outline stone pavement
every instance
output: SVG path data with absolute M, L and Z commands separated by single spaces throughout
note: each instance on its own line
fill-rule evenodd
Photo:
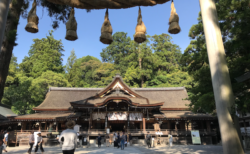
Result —
M 101 147 L 99 150 L 97 147 L 85 148 L 78 148 L 76 149 L 75 154 L 87 154 L 85 153 L 92 154 L 223 154 L 221 146 L 200 145 L 173 145 L 172 147 L 166 146 L 162 147 L 150 148 L 149 149 L 145 147 L 139 146 L 132 146 L 127 147 L 123 150 L 112 147 Z M 7 148 L 8 152 L 7 153 L 3 152 L 3 154 L 27 154 L 28 147 L 9 147 Z M 44 154 L 62 154 L 61 148 L 59 147 L 44 147 L 45 151 Z M 40 149 L 37 153 L 37 154 L 41 154 Z M 246 153 L 250 154 L 250 152 Z

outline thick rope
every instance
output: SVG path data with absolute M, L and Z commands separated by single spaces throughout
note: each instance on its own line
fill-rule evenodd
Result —
M 171 0 L 100 0 L 102 1 L 98 0 L 46 0 L 48 1 L 55 4 L 66 5 L 77 8 L 82 9 L 104 9 L 108 8 L 111 9 L 115 9 L 128 8 L 138 6 L 153 6 L 158 4 L 162 4 L 167 2 Z

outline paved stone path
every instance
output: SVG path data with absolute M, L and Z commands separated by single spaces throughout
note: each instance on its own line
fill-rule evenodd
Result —
M 77 148 L 75 152 L 75 154 L 87 154 L 85 153 L 92 154 L 223 154 L 221 146 L 198 145 L 197 145 L 175 145 L 171 147 L 162 147 L 150 148 L 135 146 L 131 147 L 131 146 L 127 147 L 123 150 L 112 147 L 103 147 L 98 149 L 97 147 L 87 148 Z M 9 147 L 7 148 L 8 152 L 7 153 L 3 152 L 3 154 L 27 154 L 28 147 Z M 44 154 L 62 154 L 61 148 L 59 147 L 44 147 L 45 151 Z M 39 152 L 38 150 L 37 154 L 41 154 L 40 150 Z M 250 152 L 246 153 L 250 154 Z

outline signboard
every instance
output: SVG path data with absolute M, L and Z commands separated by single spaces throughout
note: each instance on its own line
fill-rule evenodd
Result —
M 143 117 L 143 114 L 141 113 L 137 113 L 139 112 L 135 113 L 137 112 L 133 113 L 130 113 L 129 116 L 129 120 L 132 121 L 142 121 Z
M 108 127 L 107 132 L 108 135 L 110 133 L 110 129 Z
M 200 136 L 199 131 L 200 130 L 192 130 L 191 133 L 192 139 L 192 143 L 195 144 L 201 144 Z
M 127 112 L 110 112 L 107 114 L 108 118 L 109 121 L 118 120 L 127 120 Z

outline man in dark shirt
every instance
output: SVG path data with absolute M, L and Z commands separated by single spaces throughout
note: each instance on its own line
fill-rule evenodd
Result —
M 98 148 L 102 147 L 101 146 L 101 136 L 102 135 L 98 134 L 98 139 L 97 137 L 98 143 Z
M 146 141 L 149 149 L 150 147 L 151 149 L 151 134 L 150 136 L 149 131 L 146 137 Z

